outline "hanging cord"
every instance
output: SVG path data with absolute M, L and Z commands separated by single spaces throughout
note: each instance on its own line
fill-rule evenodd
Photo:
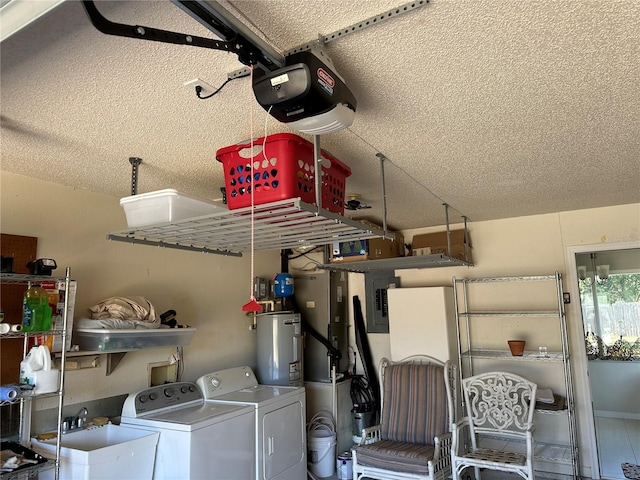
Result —
M 243 305 L 242 310 L 246 312 L 262 312 L 262 306 L 257 302 L 253 292 L 254 270 L 255 231 L 255 190 L 254 165 L 256 162 L 251 155 L 249 174 L 249 186 L 251 199 L 250 232 L 250 247 L 251 251 L 250 268 L 250 300 L 247 304 Z M 250 107 L 250 150 L 252 155 L 254 150 L 254 110 L 253 91 L 252 91 Z M 265 133 L 262 147 L 263 153 L 263 158 L 267 158 L 265 153 L 266 143 L 266 118 L 265 121 Z M 253 74 L 254 72 L 253 65 L 249 65 L 251 81 L 249 85 L 253 85 Z
M 242 311 L 247 312 L 262 313 L 262 306 L 256 301 L 253 290 L 254 270 L 254 252 L 255 248 L 254 241 L 254 230 L 255 216 L 254 207 L 255 203 L 254 196 L 254 160 L 252 156 L 250 162 L 248 187 L 250 190 L 251 201 L 250 230 L 250 247 L 251 251 L 250 262 L 250 276 L 249 280 L 250 300 L 248 303 L 242 306 Z M 253 153 L 254 139 L 254 117 L 253 98 L 250 94 L 250 145 L 251 153 Z M 251 78 L 250 85 L 253 85 L 253 65 L 249 66 Z
M 290 260 L 299 258 L 304 257 L 305 257 L 310 253 L 314 251 L 318 250 L 323 247 L 321 246 L 315 246 L 310 249 L 302 253 L 300 253 L 294 256 L 290 256 L 289 258 Z M 317 262 L 315 262 L 319 264 L 321 263 Z
M 255 301 L 253 293 L 254 263 L 254 189 L 254 181 L 253 177 L 254 173 L 254 162 L 252 157 L 251 161 L 250 172 L 250 179 L 251 181 L 249 187 L 251 190 L 251 260 L 250 289 L 250 293 L 251 291 L 250 300 Z M 252 95 L 250 95 L 250 130 L 251 140 L 250 151 L 253 152 L 254 140 L 254 100 Z M 254 72 L 253 65 L 249 65 L 250 75 L 250 85 L 253 86 L 253 76 Z
M 203 100 L 208 99 L 212 97 L 221 91 L 223 88 L 225 86 L 231 81 L 235 79 L 236 78 L 227 78 L 227 80 L 218 88 L 215 91 L 210 94 L 206 96 L 202 96 L 202 91 L 203 89 L 201 85 L 196 85 L 195 90 L 196 94 L 198 98 Z
M 250 284 L 251 292 L 251 300 L 256 301 L 253 292 L 254 264 L 254 198 L 255 188 L 254 167 L 254 161 L 252 157 L 250 170 L 251 180 L 250 184 L 251 194 L 251 263 L 251 280 Z M 267 122 L 271 110 L 273 106 L 270 106 L 265 117 L 263 141 L 262 146 L 262 151 L 264 159 L 268 161 L 266 154 L 267 132 Z M 254 106 L 253 97 L 251 97 L 251 129 L 251 140 L 250 151 L 253 152 L 254 142 Z M 251 74 L 251 85 L 253 85 L 253 64 L 249 67 Z

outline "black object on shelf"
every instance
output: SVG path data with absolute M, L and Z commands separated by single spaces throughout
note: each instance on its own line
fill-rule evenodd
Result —
M 42 258 L 29 262 L 26 266 L 30 269 L 30 274 L 35 275 L 43 275 L 50 276 L 53 270 L 57 269 L 57 265 L 54 259 L 48 258 Z
M 13 273 L 14 259 L 13 257 L 8 257 L 2 256 L 1 259 L 1 272 L 4 273 Z

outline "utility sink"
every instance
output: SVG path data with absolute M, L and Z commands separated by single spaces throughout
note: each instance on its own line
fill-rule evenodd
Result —
M 156 448 L 158 441 L 159 433 L 140 430 L 117 425 L 108 424 L 103 426 L 90 427 L 79 430 L 74 430 L 62 435 L 60 453 L 61 458 L 60 469 L 60 477 L 78 479 L 108 479 L 121 478 L 152 479 Z M 33 437 L 31 448 L 38 453 L 49 458 L 55 458 L 56 450 L 56 439 L 40 441 Z M 55 475 L 51 471 L 43 473 L 51 473 L 51 479 Z

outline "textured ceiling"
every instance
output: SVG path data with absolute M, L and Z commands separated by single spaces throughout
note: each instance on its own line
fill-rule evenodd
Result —
M 351 128 L 321 137 L 321 145 L 352 168 L 346 192 L 357 192 L 372 209 L 347 213 L 381 220 L 380 166 L 376 153 L 381 152 L 389 159 L 385 164 L 389 226 L 400 229 L 444 224 L 443 201 L 452 206 L 451 222 L 458 222 L 462 214 L 475 221 L 640 202 L 640 3 L 636 0 L 538 0 L 433 0 L 425 6 L 327 44 L 325 48 L 359 102 L 355 120 Z M 1 170 L 111 195 L 116 200 L 130 193 L 131 175 L 130 156 L 142 157 L 138 192 L 172 188 L 204 198 L 219 198 L 224 183 L 220 164 L 214 158 L 217 149 L 251 137 L 251 110 L 255 136 L 291 130 L 267 115 L 254 100 L 248 78 L 232 81 L 214 98 L 199 101 L 182 83 L 199 77 L 215 87 L 223 83 L 228 73 L 243 67 L 233 53 L 109 36 L 99 33 L 90 23 L 80 2 L 68 1 L 1 44 Z M 255 0 L 224 3 L 281 52 L 404 4 L 401 0 Z M 143 25 L 214 38 L 213 34 L 170 2 L 97 2 L 102 13 L 113 22 Z

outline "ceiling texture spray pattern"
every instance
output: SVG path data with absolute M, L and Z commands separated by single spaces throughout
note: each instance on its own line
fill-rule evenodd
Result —
M 355 192 L 372 209 L 349 211 L 345 215 L 382 220 L 382 206 L 378 152 L 384 153 L 389 227 L 400 230 L 444 224 L 443 202 L 451 205 L 453 224 L 463 215 L 474 221 L 640 202 L 640 4 L 635 0 L 589 1 L 433 0 L 427 5 L 324 45 L 326 51 L 358 101 L 355 121 L 348 129 L 321 136 L 320 145 L 352 168 L 346 193 Z M 231 81 L 214 97 L 203 101 L 182 84 L 198 77 L 216 88 L 226 80 L 227 74 L 243 67 L 235 55 L 212 50 L 103 35 L 91 25 L 80 2 L 68 1 L 1 43 L 2 170 L 114 196 L 114 202 L 130 193 L 130 156 L 142 157 L 138 193 L 171 188 L 208 199 L 217 199 L 224 184 L 222 168 L 215 158 L 216 149 L 249 139 L 252 102 L 256 136 L 292 130 L 268 116 L 255 101 L 248 77 Z M 263 0 L 220 2 L 282 52 L 403 4 L 396 0 L 342 1 Z M 142 25 L 211 38 L 215 35 L 168 1 L 97 1 L 98 8 L 110 21 Z

